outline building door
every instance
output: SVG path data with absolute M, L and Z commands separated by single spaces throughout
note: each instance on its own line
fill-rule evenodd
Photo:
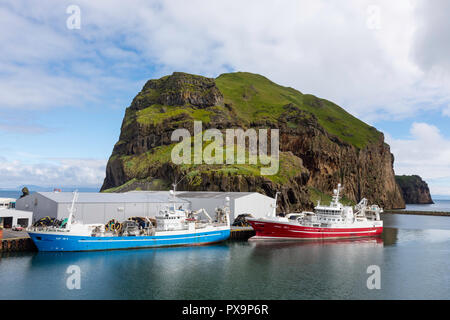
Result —
M 12 228 L 13 217 L 4 217 L 3 220 L 3 227 L 6 228 Z

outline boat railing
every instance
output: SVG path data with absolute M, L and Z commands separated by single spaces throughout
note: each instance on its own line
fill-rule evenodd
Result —
M 31 226 L 26 229 L 27 231 L 52 232 L 69 232 L 70 230 L 65 228 L 52 226 Z

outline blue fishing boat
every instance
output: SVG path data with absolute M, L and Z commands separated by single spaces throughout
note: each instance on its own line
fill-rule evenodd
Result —
M 69 217 L 57 225 L 34 225 L 26 230 L 39 251 L 83 251 L 129 249 L 156 247 L 202 245 L 224 241 L 230 237 L 230 222 L 228 206 L 216 209 L 216 217 L 214 221 L 205 210 L 191 211 L 177 208 L 173 205 L 161 210 L 155 218 L 145 217 L 134 218 L 121 222 L 112 220 L 105 224 L 84 224 L 74 220 L 74 207 L 77 197 L 77 193 L 75 193 L 69 212 Z M 199 217 L 201 213 L 208 218 L 202 221 Z

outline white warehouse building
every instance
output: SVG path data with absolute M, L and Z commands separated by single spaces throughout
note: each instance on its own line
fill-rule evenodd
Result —
M 141 193 L 140 192 L 118 193 L 99 193 L 79 192 L 77 200 L 75 204 L 75 220 L 85 223 L 105 223 L 110 220 L 114 219 L 122 221 L 134 216 L 155 216 L 162 209 L 172 202 L 173 197 L 167 192 Z M 16 209 L 23 210 L 33 211 L 33 222 L 47 216 L 61 220 L 68 217 L 69 213 L 68 209 L 71 205 L 74 194 L 70 192 L 35 192 L 16 201 Z M 189 209 L 189 202 L 175 197 L 175 206 Z
M 275 204 L 275 199 L 256 192 L 195 192 L 177 191 L 175 197 L 168 191 L 133 191 L 124 193 L 78 193 L 78 198 L 75 204 L 75 220 L 85 223 L 105 223 L 112 219 L 122 221 L 134 216 L 143 216 L 154 217 L 160 210 L 173 204 L 178 208 L 193 210 L 205 209 L 211 217 L 215 218 L 215 209 L 225 206 L 227 196 L 230 200 L 231 222 L 240 214 L 248 213 L 255 217 L 260 217 L 272 212 Z M 17 210 L 33 211 L 33 222 L 47 216 L 61 220 L 68 217 L 69 213 L 68 209 L 72 203 L 73 193 L 69 192 L 36 192 L 15 201 Z
M 32 212 L 28 211 L 16 210 L 15 205 L 16 199 L 12 198 L 0 198 L 0 226 L 6 228 L 11 228 L 15 226 L 19 226 L 26 227 L 30 226 L 32 222 Z
M 179 191 L 176 196 L 190 202 L 191 206 L 190 210 L 197 210 L 204 208 L 209 213 L 215 213 L 215 208 L 225 206 L 227 196 L 230 200 L 229 204 L 231 215 L 230 217 L 232 221 L 240 214 L 250 214 L 254 217 L 260 217 L 265 216 L 270 213 L 272 213 L 275 203 L 275 199 L 256 192 L 205 192 L 201 191 L 195 192 L 190 191 L 188 192 Z

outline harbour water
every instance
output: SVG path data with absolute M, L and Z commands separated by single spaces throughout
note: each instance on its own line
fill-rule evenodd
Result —
M 3 255 L 0 261 L 0 299 L 450 299 L 450 217 L 391 214 L 383 214 L 385 228 L 382 238 L 317 242 L 308 241 L 297 242 L 259 243 L 243 241 L 200 247 L 187 247 L 97 252 L 59 253 L 18 253 Z M 381 289 L 368 289 L 367 284 L 368 277 L 367 268 L 374 265 L 379 266 L 381 273 Z M 67 272 L 68 266 L 79 266 L 81 289 L 68 289 L 67 282 L 70 276 Z

